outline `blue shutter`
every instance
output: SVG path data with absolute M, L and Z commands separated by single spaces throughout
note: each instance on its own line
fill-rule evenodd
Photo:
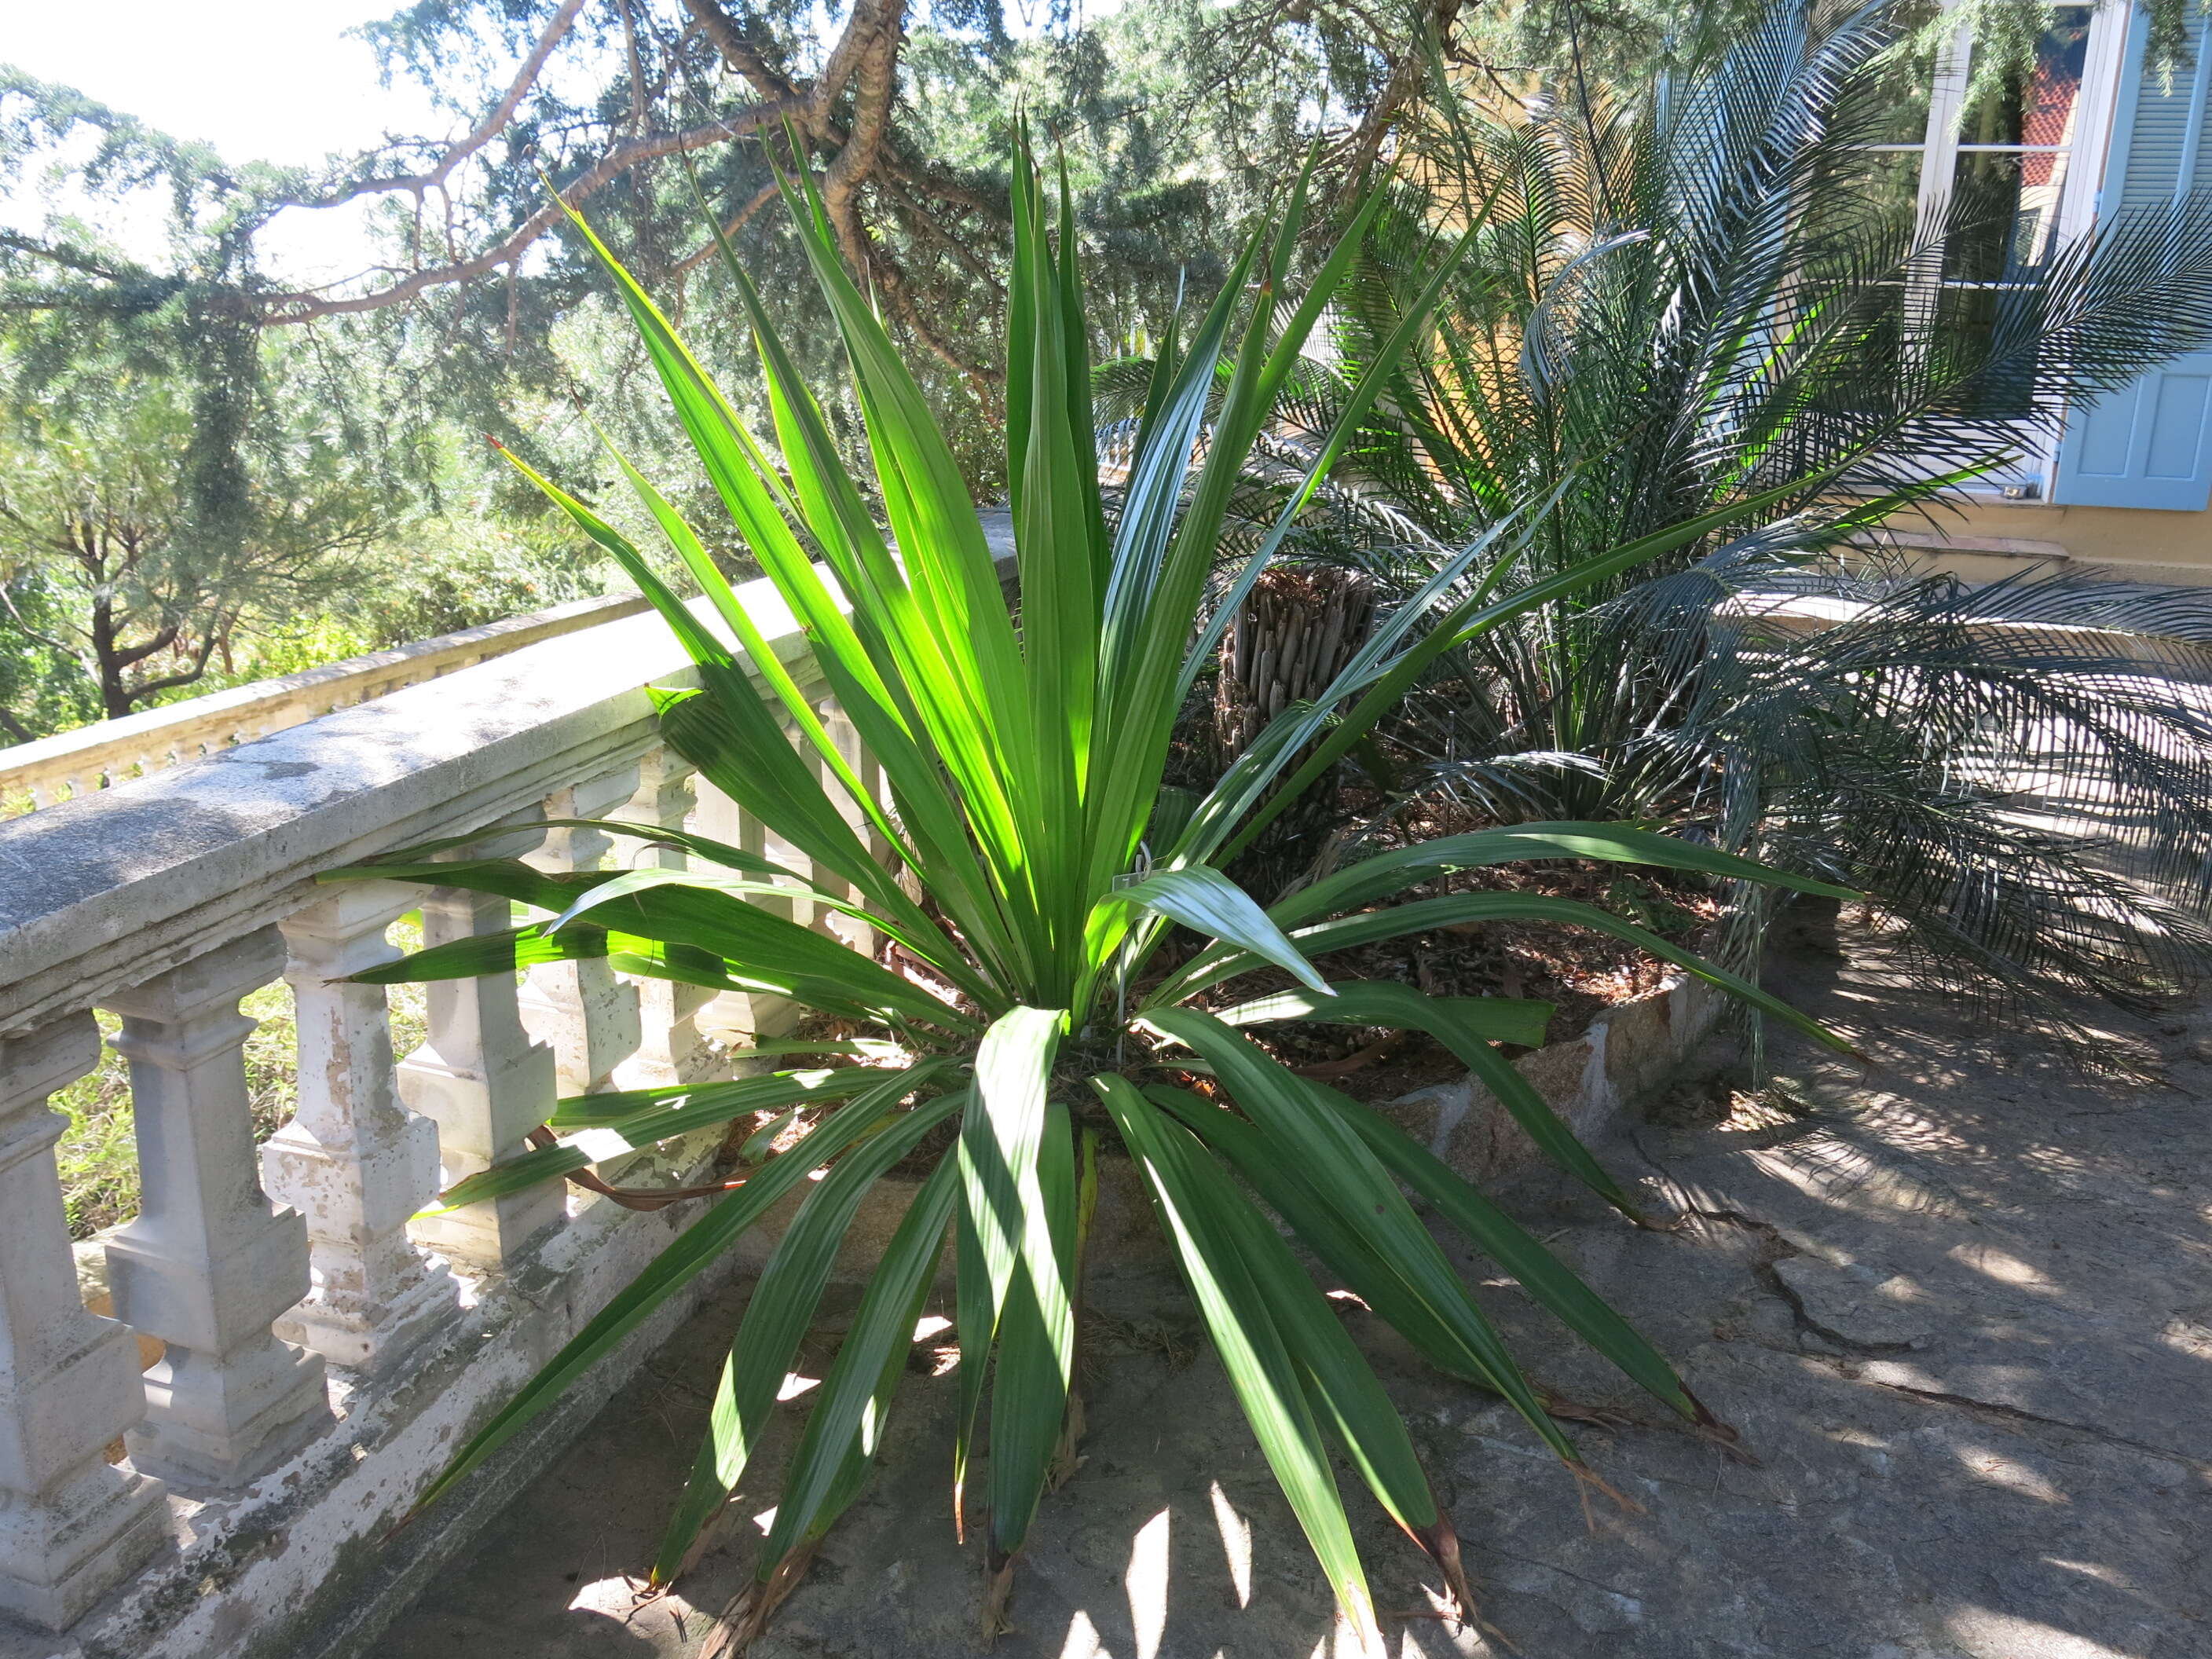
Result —
M 2070 413 L 2058 455 L 2054 499 L 2062 503 L 2201 512 L 2212 498 L 2212 352 L 2179 357 L 2106 398 Z M 2114 135 L 2100 203 L 2100 217 L 2179 202 L 2193 191 L 2212 190 L 2212 155 L 2208 155 L 2208 94 L 2212 92 L 2212 42 L 2201 14 L 2190 18 L 2194 60 L 2191 71 L 2175 76 L 2170 88 L 2144 70 L 2146 19 L 2139 9 L 2131 19 L 2127 64 L 2116 107 Z

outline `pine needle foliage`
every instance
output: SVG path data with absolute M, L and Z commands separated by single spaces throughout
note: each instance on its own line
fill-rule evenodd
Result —
M 484 1201 L 639 1146 L 751 1114 L 798 1112 L 805 1133 L 754 1164 L 477 1435 L 422 1501 L 452 1490 L 788 1194 L 805 1192 L 733 1335 L 708 1434 L 651 1571 L 658 1583 L 680 1573 L 752 1462 L 846 1228 L 872 1184 L 910 1159 L 927 1168 L 807 1413 L 735 1632 L 746 1640 L 792 1588 L 881 1449 L 917 1320 L 951 1235 L 961 1394 L 947 1505 L 960 1527 L 980 1498 L 987 1556 L 986 1630 L 1001 1628 L 1012 1569 L 1069 1431 L 1085 1194 L 1103 1154 L 1133 1159 L 1237 1396 L 1343 1611 L 1369 1652 L 1382 1638 L 1339 1487 L 1339 1461 L 1463 1593 L 1456 1544 L 1398 1414 L 1278 1223 L 1444 1370 L 1510 1401 L 1540 1441 L 1578 1472 L 1579 1455 L 1412 1207 L 1407 1188 L 1433 1203 L 1574 1332 L 1690 1423 L 1716 1426 L 1658 1352 L 1497 1207 L 1372 1111 L 1281 1066 L 1246 1028 L 1312 1017 L 1429 1030 L 1471 1065 L 1553 1158 L 1624 1210 L 1630 1200 L 1493 1046 L 1540 1041 L 1547 1007 L 1333 979 L 1318 965 L 1334 950 L 1458 921 L 1551 919 L 1618 933 L 1821 1037 L 1826 1034 L 1755 987 L 1590 906 L 1486 891 L 1383 903 L 1443 873 L 1521 859 L 1607 859 L 1817 891 L 1840 890 L 1626 824 L 1555 823 L 1456 837 L 1365 859 L 1264 909 L 1215 867 L 1292 754 L 1352 741 L 1436 659 L 1553 597 L 1666 554 L 1711 528 L 1698 520 L 1592 554 L 1501 597 L 1502 579 L 1542 527 L 1517 518 L 1469 544 L 1385 619 L 1320 699 L 1284 710 L 1194 806 L 1162 807 L 1171 725 L 1211 639 L 1191 640 L 1232 488 L 1312 329 L 1352 276 L 1382 201 L 1368 202 L 1297 293 L 1290 272 L 1307 210 L 1303 179 L 1152 380 L 1111 531 L 1100 501 L 1082 278 L 1063 179 L 1056 204 L 1025 149 L 1018 156 L 1006 429 L 1019 602 L 1011 611 L 973 506 L 916 386 L 840 261 L 808 186 L 787 184 L 787 202 L 842 338 L 889 535 L 870 514 L 744 270 L 727 271 L 772 394 L 773 442 L 746 429 L 645 292 L 600 248 L 702 467 L 889 787 L 872 792 L 685 523 L 634 469 L 628 478 L 704 592 L 688 606 L 591 507 L 542 477 L 538 487 L 632 572 L 691 654 L 697 685 L 657 694 L 667 742 L 801 859 L 787 864 L 679 830 L 602 826 L 685 854 L 686 866 L 553 875 L 451 842 L 390 854 L 334 878 L 413 879 L 497 894 L 544 913 L 512 933 L 437 946 L 362 977 L 386 983 L 507 972 L 532 962 L 599 957 L 629 973 L 786 998 L 870 1035 L 884 1062 L 547 1103 L 550 1139 L 444 1193 L 444 1206 Z M 892 942 L 879 961 L 751 902 L 796 892 Z M 1290 974 L 1297 993 L 1241 1000 L 1230 983 L 1263 965 Z M 1428 325 L 1417 299 L 1378 349 L 1382 368 Z M 1160 956 L 1171 924 L 1205 942 L 1178 963 Z M 1325 443 L 1297 496 L 1329 471 Z

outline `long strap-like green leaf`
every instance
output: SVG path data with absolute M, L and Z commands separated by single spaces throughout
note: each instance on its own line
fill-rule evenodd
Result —
M 1206 1155 L 1125 1079 L 1105 1074 L 1091 1079 L 1146 1179 L 1154 1207 L 1205 1322 L 1217 1353 L 1258 1442 L 1365 1653 L 1380 1656 L 1381 1639 L 1371 1597 L 1303 1379 L 1275 1321 L 1271 1303 L 1254 1283 L 1238 1236 L 1218 1214 L 1218 1194 L 1202 1187 L 1193 1166 Z
M 1287 1071 L 1243 1035 L 1194 1009 L 1171 1009 L 1147 1013 L 1146 1023 L 1190 1048 L 1210 1063 L 1234 1100 L 1296 1159 L 1330 1173 L 1324 1194 L 1346 1221 L 1396 1266 L 1409 1286 L 1483 1358 L 1496 1386 L 1561 1457 L 1578 1462 L 1572 1445 L 1546 1412 L 1514 1359 L 1391 1176 L 1347 1125 L 1313 1098 L 1304 1079 Z
M 801 1435 L 756 1571 L 757 1582 L 766 1583 L 793 1549 L 822 1535 L 857 1490 L 869 1461 L 879 1449 L 890 1399 L 903 1373 L 921 1306 L 927 1295 L 960 1191 L 957 1165 L 947 1158 L 927 1177 L 887 1245 Z
M 800 1206 L 757 1279 L 719 1379 L 709 1425 L 683 1496 L 663 1534 L 652 1571 L 652 1582 L 663 1584 L 677 1576 L 702 1528 L 734 1489 L 757 1447 L 851 1222 L 877 1180 L 911 1152 L 922 1137 L 963 1104 L 963 1095 L 954 1092 L 922 1104 L 835 1163 Z
M 410 1515 L 437 1500 L 544 1412 L 665 1301 L 703 1271 L 750 1226 L 808 1176 L 872 1130 L 898 1102 L 932 1079 L 950 1062 L 933 1058 L 906 1070 L 888 1074 L 823 1121 L 798 1146 L 776 1159 L 694 1223 L 619 1293 L 475 1435 L 416 1501 Z

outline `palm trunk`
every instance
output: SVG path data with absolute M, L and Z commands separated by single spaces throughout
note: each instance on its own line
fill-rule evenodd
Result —
M 1363 574 L 1328 567 L 1277 566 L 1261 576 L 1224 638 L 1213 706 L 1212 739 L 1217 762 L 1224 769 L 1249 746 L 1268 723 L 1294 703 L 1317 699 L 1364 641 L 1372 621 L 1373 583 Z M 1332 770 L 1276 819 L 1239 860 L 1234 875 L 1264 897 L 1273 895 L 1312 864 L 1340 817 L 1337 772 Z

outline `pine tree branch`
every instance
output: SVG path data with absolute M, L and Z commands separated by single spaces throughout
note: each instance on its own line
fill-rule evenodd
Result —
M 369 312 L 410 300 L 428 290 L 483 276 L 514 260 L 566 216 L 550 203 L 531 216 L 497 245 L 473 257 L 416 270 L 398 281 L 362 295 L 335 298 L 309 289 L 258 296 L 264 321 L 273 325 L 295 324 L 336 315 Z M 705 149 L 775 128 L 786 118 L 805 114 L 804 102 L 792 105 L 755 105 L 709 125 L 629 140 L 614 147 L 586 173 L 558 192 L 561 202 L 577 207 L 643 161 Z
M 357 180 L 336 191 L 318 198 L 283 199 L 276 205 L 319 208 L 338 206 L 372 194 L 407 193 L 419 195 L 442 188 L 460 164 L 483 149 L 510 124 L 525 97 L 536 84 L 554 50 L 571 30 L 586 0 L 566 0 L 547 25 L 505 93 L 479 125 L 457 144 L 448 147 L 435 167 L 423 173 L 375 177 Z

